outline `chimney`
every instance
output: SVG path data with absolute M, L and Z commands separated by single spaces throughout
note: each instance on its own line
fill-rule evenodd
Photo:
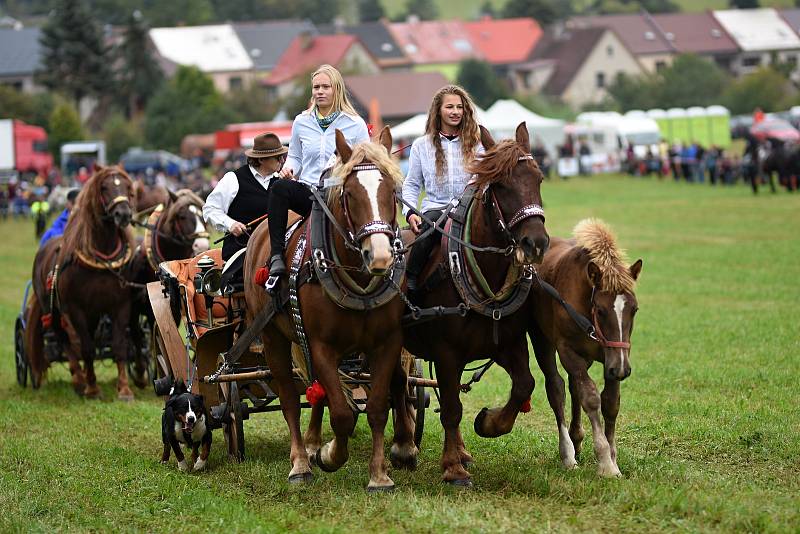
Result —
M 345 19 L 341 16 L 337 16 L 333 19 L 334 33 L 339 34 L 345 33 L 345 27 L 346 23 Z
M 305 50 L 311 47 L 313 40 L 313 33 L 309 30 L 304 30 L 299 34 L 301 50 Z

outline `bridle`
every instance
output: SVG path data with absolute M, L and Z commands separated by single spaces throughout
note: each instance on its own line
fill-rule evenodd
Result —
M 631 343 L 623 341 L 609 341 L 603 333 L 598 319 L 597 308 L 594 297 L 595 297 L 595 288 L 593 285 L 591 299 L 590 299 L 593 328 L 593 332 L 589 335 L 602 346 L 606 348 L 614 348 L 631 349 Z M 622 337 L 622 332 L 619 333 Z
M 110 212 L 119 204 L 126 203 L 130 206 L 130 198 L 126 195 L 117 195 L 107 202 L 105 202 L 102 192 L 98 187 L 98 195 L 100 204 L 103 208 L 104 218 L 112 217 Z M 119 174 L 113 174 L 104 179 L 109 179 L 113 177 L 115 181 L 119 182 L 120 178 Z M 119 185 L 118 183 L 114 184 Z
M 391 224 L 381 220 L 376 220 L 370 221 L 361 226 L 356 230 L 350 214 L 348 203 L 343 184 L 340 196 L 340 202 L 347 221 L 349 234 L 355 243 L 360 244 L 367 237 L 374 234 L 384 234 L 389 237 L 390 243 L 394 240 L 397 234 L 397 218 L 395 209 L 393 218 Z M 362 163 L 353 167 L 353 172 L 367 171 L 374 170 L 380 172 L 380 169 L 373 163 Z
M 537 204 L 529 204 L 524 206 L 517 210 L 507 223 L 490 183 L 487 190 L 492 207 L 495 213 L 498 224 L 506 239 L 514 249 L 519 246 L 511 231 L 512 228 L 525 220 L 534 217 L 540 217 L 544 223 L 545 219 L 545 213 L 542 207 Z M 518 158 L 518 161 L 534 160 L 532 154 L 526 153 Z

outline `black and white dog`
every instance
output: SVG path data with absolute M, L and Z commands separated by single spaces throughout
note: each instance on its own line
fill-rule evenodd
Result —
M 180 443 L 193 450 L 191 460 L 194 472 L 204 469 L 209 456 L 212 440 L 212 432 L 206 421 L 204 401 L 202 395 L 195 395 L 188 391 L 186 386 L 180 378 L 170 390 L 169 398 L 166 403 L 162 417 L 162 438 L 164 447 L 161 462 L 168 463 L 170 455 L 170 448 L 173 450 L 178 461 L 178 468 L 182 471 L 189 471 Z M 198 452 L 202 444 L 202 451 Z

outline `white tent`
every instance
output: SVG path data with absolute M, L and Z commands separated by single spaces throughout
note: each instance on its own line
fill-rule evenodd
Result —
M 528 128 L 532 144 L 537 137 L 542 140 L 548 151 L 553 156 L 556 152 L 556 146 L 564 142 L 564 130 L 565 122 L 559 119 L 546 118 L 526 108 L 515 100 L 497 100 L 486 112 L 481 124 L 491 131 L 496 140 L 513 137 L 519 123 L 524 121 Z

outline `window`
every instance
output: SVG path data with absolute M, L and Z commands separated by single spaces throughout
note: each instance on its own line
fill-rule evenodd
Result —
M 240 90 L 242 87 L 242 78 L 237 76 L 238 77 L 231 77 L 229 80 L 229 89 L 232 90 Z
M 614 50 L 613 46 L 609 45 L 606 48 L 607 56 L 612 57 L 614 54 Z
M 798 59 L 796 55 L 789 55 L 785 56 L 784 60 L 787 64 L 793 66 L 791 67 L 796 67 L 798 62 Z
M 596 75 L 596 87 L 600 88 L 604 88 L 606 84 L 605 75 L 605 73 L 601 72 L 597 72 Z
M 657 72 L 662 72 L 666 67 L 666 62 L 664 61 L 656 61 L 655 66 L 656 73 Z
M 742 65 L 745 67 L 756 67 L 760 65 L 761 63 L 761 58 L 757 56 L 753 56 L 755 57 L 746 57 L 742 59 Z

